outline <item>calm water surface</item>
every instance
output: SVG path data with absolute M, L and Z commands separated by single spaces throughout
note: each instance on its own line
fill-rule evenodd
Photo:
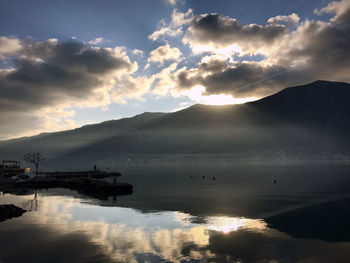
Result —
M 171 166 L 152 168 L 120 168 L 124 181 L 134 184 L 134 194 L 126 196 L 110 197 L 101 196 L 97 197 L 87 196 L 65 189 L 53 189 L 0 195 L 0 204 L 14 204 L 29 211 L 20 217 L 0 222 L 0 262 L 216 262 L 350 262 L 350 167 L 250 167 L 202 166 L 182 166 Z

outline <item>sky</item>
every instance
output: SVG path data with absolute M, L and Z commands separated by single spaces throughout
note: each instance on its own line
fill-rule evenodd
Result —
M 58 1 L 36 0 L 0 0 L 0 140 L 74 128 L 87 124 L 133 116 L 145 112 L 170 112 L 185 108 L 197 103 L 210 104 L 235 104 L 255 100 L 275 93 L 286 87 L 304 84 L 320 79 L 350 82 L 350 0 L 333 1 L 317 0 L 296 0 L 292 1 L 268 0 L 264 1 L 250 0 L 213 1 L 209 0 L 155 0 L 151 1 L 135 0 L 122 1 L 110 0 L 62 0 Z

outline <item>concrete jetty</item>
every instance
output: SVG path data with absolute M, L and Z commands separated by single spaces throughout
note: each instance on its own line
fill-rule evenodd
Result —
M 76 172 L 50 172 L 37 174 L 33 179 L 27 181 L 17 182 L 10 178 L 2 177 L 1 179 L 0 188 L 6 192 L 20 188 L 48 189 L 49 188 L 67 188 L 89 194 L 118 195 L 132 194 L 133 188 L 131 184 L 118 182 L 118 178 L 122 175 L 119 173 L 111 173 L 99 171 L 80 171 Z

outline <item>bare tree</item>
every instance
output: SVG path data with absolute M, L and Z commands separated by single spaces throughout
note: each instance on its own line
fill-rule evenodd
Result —
M 35 170 L 37 174 L 38 173 L 38 169 L 40 164 L 44 161 L 46 160 L 46 158 L 42 156 L 42 154 L 38 152 L 34 152 L 30 153 L 26 153 L 23 158 L 23 160 L 29 163 L 31 163 L 35 166 Z

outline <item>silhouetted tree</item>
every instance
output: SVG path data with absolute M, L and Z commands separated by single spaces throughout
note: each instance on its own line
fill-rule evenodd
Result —
M 38 152 L 34 152 L 30 153 L 26 153 L 24 156 L 23 160 L 29 163 L 31 163 L 35 166 L 35 170 L 37 174 L 38 173 L 38 169 L 40 164 L 44 161 L 46 160 L 46 158 L 42 156 L 42 154 Z

